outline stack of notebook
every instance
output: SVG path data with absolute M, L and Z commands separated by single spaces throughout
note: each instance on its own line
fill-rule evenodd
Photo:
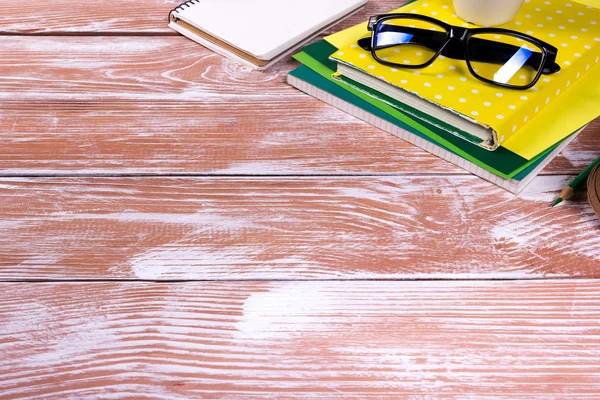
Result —
M 303 64 L 288 75 L 288 82 L 299 89 L 377 127 L 414 144 L 511 192 L 518 193 L 591 121 L 600 114 L 600 68 L 598 64 L 600 52 L 600 10 L 572 1 L 554 0 L 550 3 L 542 0 L 526 1 L 515 20 L 501 27 L 531 34 L 559 49 L 556 62 L 562 67 L 559 73 L 545 76 L 533 88 L 524 91 L 507 89 L 487 84 L 463 73 L 467 69 L 454 66 L 463 61 L 439 58 L 430 66 L 420 71 L 389 67 L 377 62 L 370 53 L 357 45 L 359 39 L 370 36 L 366 22 L 328 37 L 304 48 L 302 52 L 293 56 Z M 392 12 L 431 15 L 452 25 L 476 27 L 466 23 L 453 14 L 452 0 L 418 0 Z M 435 111 L 436 107 L 464 116 L 481 126 L 491 127 L 489 138 L 470 133 L 463 123 L 454 123 Z

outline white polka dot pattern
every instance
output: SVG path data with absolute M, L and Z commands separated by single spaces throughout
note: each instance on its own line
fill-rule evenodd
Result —
M 516 18 L 502 27 L 526 33 L 551 44 L 559 50 L 556 62 L 562 67 L 560 73 L 542 76 L 534 88 L 524 91 L 505 90 L 485 83 L 471 75 L 465 62 L 440 56 L 428 67 L 416 70 L 399 67 L 392 67 L 377 63 L 368 52 L 353 44 L 338 50 L 332 57 L 406 90 L 431 101 L 438 102 L 444 107 L 475 119 L 494 128 L 498 133 L 498 137 L 507 140 L 552 101 L 566 91 L 587 72 L 599 62 L 597 55 L 600 51 L 600 31 L 597 24 L 600 19 L 600 10 L 583 5 L 577 2 L 529 0 L 525 2 Z M 396 12 L 410 12 L 433 16 L 452 25 L 475 27 L 462 21 L 453 12 L 452 0 L 419 0 Z M 408 56 L 404 55 L 400 62 L 406 64 L 412 63 Z M 515 78 L 524 82 L 527 78 L 526 74 L 519 74 Z

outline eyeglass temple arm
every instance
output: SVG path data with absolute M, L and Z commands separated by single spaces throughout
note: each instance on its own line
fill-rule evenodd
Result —
M 470 42 L 471 53 L 470 56 L 470 61 L 491 63 L 498 64 L 503 64 L 515 54 L 521 48 L 509 44 L 483 39 L 473 38 Z M 437 51 L 447 40 L 447 34 L 443 32 L 407 27 L 396 27 L 392 25 L 385 25 L 385 32 L 392 32 L 407 33 L 414 34 L 410 42 L 427 48 L 433 51 Z M 453 41 L 446 46 L 441 54 L 449 58 L 464 60 L 465 58 L 464 50 L 458 41 Z M 551 74 L 559 71 L 560 67 L 555 62 L 555 56 L 547 58 L 542 72 L 545 74 Z M 542 57 L 542 53 L 533 51 L 526 64 L 535 69 L 539 66 Z M 363 38 L 358 41 L 358 45 L 366 51 L 371 51 L 371 38 Z M 382 49 L 397 46 L 399 44 L 392 44 L 378 47 L 378 49 Z

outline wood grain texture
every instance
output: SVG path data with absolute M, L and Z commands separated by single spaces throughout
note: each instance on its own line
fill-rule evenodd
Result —
M 68 0 L 53 0 L 51 4 L 44 1 L 37 1 L 24 4 L 8 0 L 0 0 L 0 34 L 18 34 L 22 35 L 37 34 L 103 34 L 107 33 L 128 34 L 163 34 L 178 35 L 167 27 L 167 18 L 169 11 L 183 2 L 182 0 L 146 0 L 142 3 L 138 0 L 123 0 L 119 1 L 109 0 L 102 1 Z M 348 27 L 366 20 L 371 15 L 387 12 L 404 4 L 407 0 L 371 0 L 365 9 L 343 22 L 338 27 Z
M 118 102 L 75 102 L 3 101 L 0 129 L 3 134 L 3 150 L 0 154 L 0 176 L 40 175 L 191 174 L 228 175 L 401 174 L 465 174 L 463 170 L 416 147 L 312 98 L 306 96 L 298 99 L 274 100 L 256 99 L 236 104 L 200 102 Z M 589 127 L 557 158 L 541 174 L 577 174 L 600 153 L 600 119 Z M 251 118 L 258 113 L 262 118 Z
M 0 384 L 2 397 L 27 399 L 134 398 L 160 399 L 205 398 L 318 398 L 503 399 L 596 399 L 600 393 L 600 283 L 596 281 L 526 282 L 354 282 L 350 291 L 346 282 L 271 282 L 159 284 L 110 283 L 86 284 L 1 284 L 0 292 L 5 304 L 0 309 L 0 350 Z
M 285 74 L 296 64 L 292 61 L 283 62 L 266 73 L 252 71 L 212 53 L 184 38 L 175 37 L 8 37 L 0 46 L 4 58 L 0 63 L 0 98 L 3 112 L 0 124 L 7 148 L 0 156 L 0 173 L 4 175 L 57 174 L 189 173 L 210 174 L 296 174 L 463 173 L 460 169 L 353 118 L 296 90 L 285 83 Z M 547 171 L 562 174 L 575 173 L 597 156 L 600 122 L 594 122 L 567 151 L 567 160 L 560 159 Z
M 212 174 L 248 174 L 441 173 L 461 173 L 459 169 L 301 93 L 285 83 L 285 74 L 296 64 L 292 61 L 283 62 L 266 73 L 251 71 L 208 51 L 182 37 L 7 37 L 0 45 L 4 58 L 0 63 L 0 84 L 3 113 L 0 122 L 7 148 L 0 157 L 0 173 L 6 175 L 52 174 L 189 173 Z M 597 156 L 600 124 L 596 121 L 569 150 L 571 156 L 554 163 L 549 171 L 556 173 L 574 173 Z
M 0 64 L 0 100 L 61 100 L 71 102 L 101 100 L 171 100 L 182 101 L 199 100 L 211 105 L 228 104 L 260 98 L 275 100 L 290 97 L 305 97 L 301 92 L 284 83 L 286 72 L 291 69 L 294 61 L 287 59 L 265 72 L 253 71 L 221 56 L 182 36 L 173 37 L 69 36 L 8 36 L 0 44 L 0 51 L 4 55 Z
M 7 37 L 0 44 L 3 59 L 0 63 L 0 100 L 2 104 L 0 123 L 6 148 L 0 156 L 0 174 L 4 176 L 39 175 L 190 174 L 231 175 L 368 174 L 415 174 L 465 173 L 460 169 L 309 97 L 286 84 L 284 75 L 297 64 L 290 60 L 280 63 L 266 73 L 256 72 L 225 59 L 182 37 L 16 37 Z M 565 152 L 566 158 L 560 158 L 549 167 L 546 173 L 574 174 L 597 156 L 600 133 L 600 122 L 596 122 Z M 373 4 L 374 8 L 386 6 L 384 2 Z
M 600 273 L 600 226 L 582 193 L 565 207 L 548 208 L 559 188 L 599 154 L 600 120 L 594 123 L 518 198 L 307 96 L 285 84 L 285 74 L 297 64 L 288 59 L 265 73 L 254 72 L 216 55 L 166 28 L 166 16 L 179 0 L 157 0 L 17 2 L 0 0 L 0 129 L 3 147 L 0 157 L 0 278 L 0 289 L 0 399 L 154 398 L 255 398 L 558 399 L 597 399 L 600 395 L 600 282 L 596 280 L 399 282 L 394 279 L 484 279 L 597 278 Z M 371 0 L 366 10 L 335 28 L 344 28 L 401 5 L 405 1 Z M 18 178 L 26 175 L 198 174 L 212 177 Z M 165 280 L 204 280 L 208 282 L 169 283 Z M 106 280 L 144 280 L 157 282 L 110 282 Z M 364 175 L 307 177 L 293 175 Z M 32 280 L 79 281 L 41 283 Z
M 469 176 L 409 176 L 405 177 L 222 178 L 0 179 L 0 218 L 3 234 L 0 238 L 0 278 L 6 280 L 51 279 L 146 279 L 150 280 L 313 279 L 354 279 L 483 278 L 600 277 L 600 224 L 582 194 L 566 207 L 549 208 L 559 189 L 571 178 L 567 176 L 540 177 L 518 198 L 478 178 Z

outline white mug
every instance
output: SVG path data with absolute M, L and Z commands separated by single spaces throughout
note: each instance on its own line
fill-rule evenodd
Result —
M 486 26 L 493 26 L 505 24 L 510 21 L 516 16 L 524 1 L 525 0 L 453 0 L 456 13 L 459 17 L 466 21 L 477 25 Z

